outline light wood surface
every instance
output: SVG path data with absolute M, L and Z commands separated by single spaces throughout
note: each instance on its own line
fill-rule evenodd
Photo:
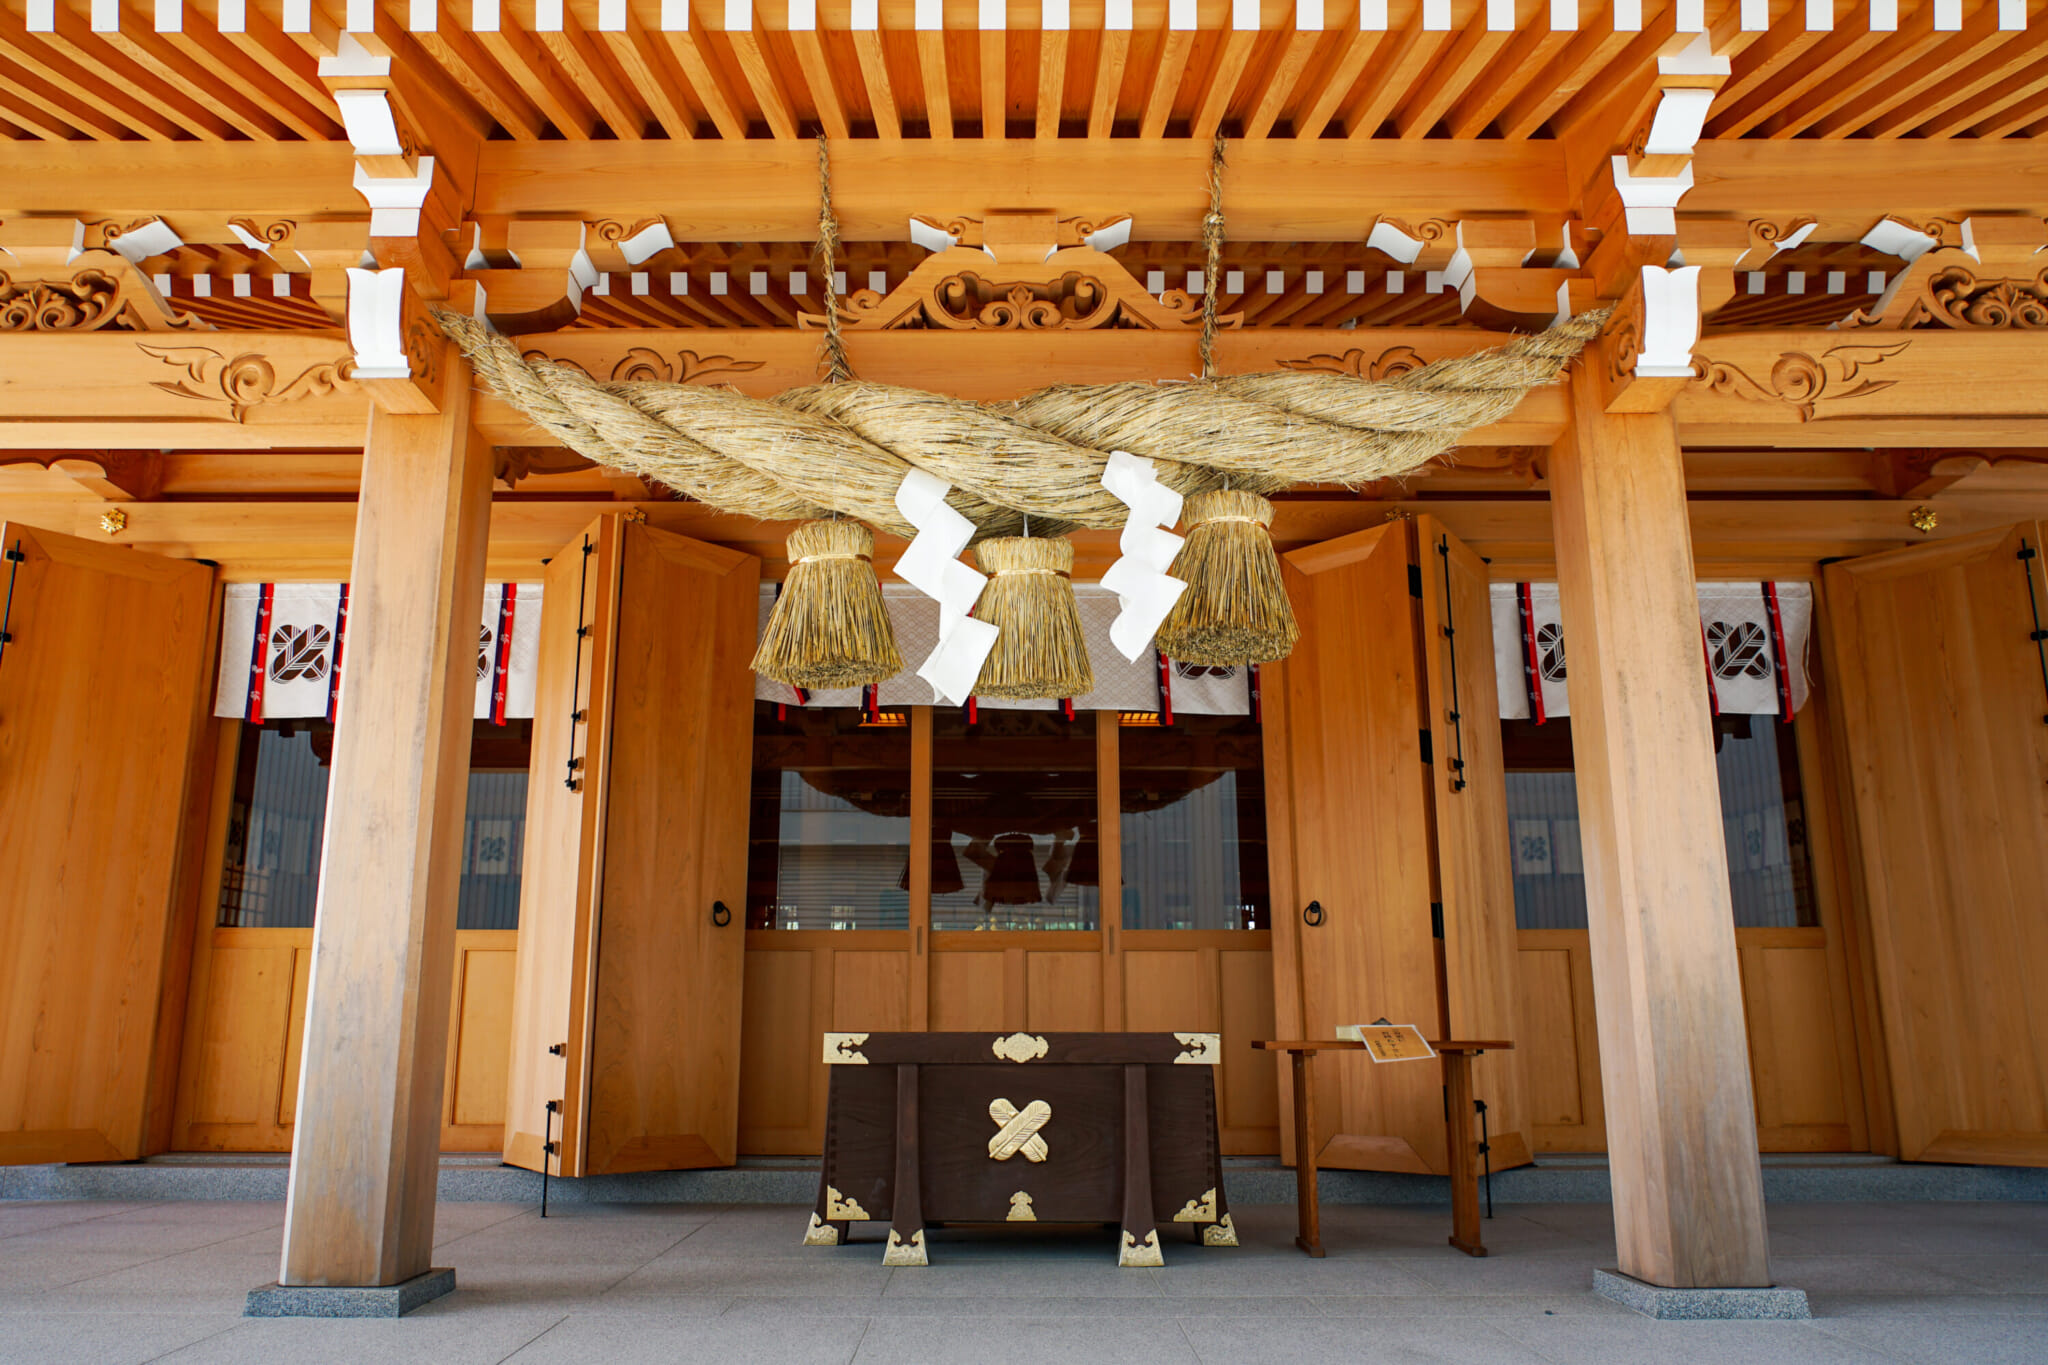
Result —
M 1302 640 L 1267 690 L 1285 689 L 1285 729 L 1268 728 L 1268 752 L 1283 746 L 1290 791 L 1284 806 L 1269 803 L 1270 846 L 1293 851 L 1292 902 L 1275 902 L 1274 919 L 1296 948 L 1275 958 L 1277 1018 L 1284 1027 L 1298 1016 L 1302 1037 L 1334 1037 L 1336 1026 L 1383 1018 L 1433 1031 L 1438 1019 L 1427 806 L 1429 774 L 1420 751 L 1421 691 L 1409 581 L 1409 528 L 1398 521 L 1283 556 L 1286 584 L 1302 626 Z M 1325 1068 L 1315 1102 L 1327 1140 L 1322 1165 L 1445 1172 L 1441 1084 L 1427 1068 Z M 1310 901 L 1320 904 L 1322 923 L 1311 927 L 1302 917 Z
M 1441 1015 L 1453 1037 L 1517 1037 L 1519 977 L 1511 855 L 1493 647 L 1489 574 L 1480 557 L 1430 515 L 1414 522 L 1421 579 L 1421 643 L 1427 722 L 1436 738 L 1430 792 L 1447 979 Z M 1530 1145 L 1524 1064 L 1518 1052 L 1500 1051 L 1474 1060 L 1468 1072 L 1474 1100 L 1487 1104 L 1495 1170 L 1515 1164 L 1502 1159 L 1510 1150 L 1525 1154 Z
M 188 860 L 183 803 L 188 770 L 206 710 L 213 574 L 208 568 L 0 523 L 0 549 L 20 551 L 21 562 L 0 561 L 0 593 L 12 577 L 12 608 L 0 662 L 0 867 L 0 1037 L 0 1163 L 127 1160 L 141 1156 L 165 968 L 174 929 L 172 898 Z
M 1736 928 L 1760 1150 L 1767 1152 L 1865 1151 L 1866 1147 L 1849 1004 L 1836 985 L 1835 948 L 1825 928 Z M 1539 1151 L 1601 1152 L 1607 1144 L 1594 1007 L 1590 942 L 1586 930 L 1519 930 L 1520 1020 L 1517 1031 L 1528 1079 L 1534 1148 Z
M 1552 499 L 1564 626 L 1572 648 L 1569 679 L 1602 1070 L 1620 1269 L 1649 1283 L 1670 1286 L 1768 1285 L 1770 1277 L 1742 1001 L 1679 447 L 1668 415 L 1606 415 L 1589 373 L 1571 378 L 1575 430 L 1551 452 Z
M 1831 673 L 1836 680 L 1884 1021 L 1900 1153 L 1903 1159 L 2048 1165 L 2048 990 L 2038 978 L 2048 957 L 2048 759 L 2048 703 L 2037 645 L 2035 603 L 2048 607 L 2038 522 L 1829 566 Z
M 568 1175 L 583 1174 L 583 1128 L 593 925 L 596 920 L 605 804 L 601 798 L 613 693 L 612 648 L 617 612 L 620 520 L 604 516 L 558 550 L 546 567 L 538 658 L 522 874 L 521 914 L 509 1043 L 504 1139 L 507 1164 Z M 543 1152 L 548 1142 L 557 1144 L 552 1160 Z
M 610 732 L 605 833 L 590 1048 L 586 1170 L 595 1173 L 731 1164 L 736 1152 L 753 675 L 750 670 L 758 622 L 759 562 L 748 556 L 639 525 L 624 526 Z M 714 923 L 714 904 L 725 906 L 724 924 Z
M 180 1096 L 168 1148 L 178 1151 L 289 1152 L 291 1144 L 313 930 L 218 928 L 205 927 L 207 971 L 194 973 L 192 1017 L 180 1078 Z M 501 1150 L 515 930 L 458 930 L 443 1116 L 439 1144 L 442 1151 L 494 1152 Z
M 459 875 L 475 680 L 476 639 L 490 511 L 490 453 L 468 432 L 468 368 L 451 345 L 441 360 L 451 382 L 443 413 L 420 418 L 373 414 L 366 439 L 352 588 L 348 670 L 337 723 L 311 968 L 280 1283 L 300 1285 L 392 1285 L 430 1268 Z

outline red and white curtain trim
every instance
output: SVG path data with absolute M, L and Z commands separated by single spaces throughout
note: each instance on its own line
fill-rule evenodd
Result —
M 215 715 L 252 721 L 335 718 L 342 694 L 347 661 L 349 585 L 344 583 L 229 584 L 226 593 Z M 499 723 L 532 717 L 542 601 L 541 583 L 486 583 L 477 640 L 475 718 Z
M 1775 715 L 1789 721 L 1806 700 L 1809 690 L 1805 663 L 1814 600 L 1809 582 L 1705 582 L 1697 584 L 1704 665 L 1714 713 Z M 1492 583 L 1491 602 L 1500 717 L 1541 721 L 1569 714 L 1567 653 L 1557 583 Z
M 1110 640 L 1110 628 L 1122 608 L 1117 594 L 1094 584 L 1076 583 L 1074 589 L 1097 689 L 1078 698 L 1019 701 L 973 698 L 976 708 L 1123 712 L 1244 715 L 1253 713 L 1256 668 L 1202 667 L 1147 654 L 1130 662 Z M 890 582 L 881 587 L 905 670 L 874 688 L 803 692 L 756 675 L 756 699 L 790 705 L 888 708 L 930 704 L 945 705 L 917 671 L 938 642 L 939 603 L 906 584 Z M 764 583 L 759 615 L 765 627 L 778 585 Z

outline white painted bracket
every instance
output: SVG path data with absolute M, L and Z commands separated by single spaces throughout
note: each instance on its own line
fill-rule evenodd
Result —
M 1699 277 L 1702 268 L 1697 266 L 1668 269 L 1647 265 L 1641 269 L 1643 312 L 1639 351 L 1633 371 L 1638 378 L 1689 378 L 1692 374 L 1692 351 L 1700 336 Z
M 375 237 L 412 237 L 418 235 L 420 214 L 433 183 L 435 160 L 432 156 L 422 156 L 416 174 L 411 177 L 373 177 L 359 164 L 354 173 L 354 186 L 371 207 L 370 236 Z
M 373 88 L 335 90 L 333 94 L 341 115 L 345 132 L 358 156 L 393 157 L 403 155 L 405 150 L 387 91 Z
M 619 242 L 619 251 L 629 265 L 637 267 L 661 251 L 672 249 L 676 244 L 665 220 L 658 219 L 637 233 Z
M 1610 160 L 1617 191 L 1624 205 L 1626 229 L 1632 235 L 1676 235 L 1675 210 L 1680 200 L 1694 185 L 1693 169 L 1689 164 L 1679 175 L 1664 177 L 1630 175 L 1627 157 L 1615 154 Z
M 348 268 L 347 327 L 358 379 L 409 379 L 412 372 L 404 345 L 403 318 L 406 283 L 403 267 L 384 269 Z
M 1902 258 L 1909 263 L 1937 245 L 1938 239 L 1891 217 L 1882 219 L 1860 239 L 1861 244 L 1875 250 Z

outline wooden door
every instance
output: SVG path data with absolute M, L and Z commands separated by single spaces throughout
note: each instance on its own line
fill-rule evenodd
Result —
M 1450 1037 L 1517 1041 L 1520 972 L 1501 732 L 1497 718 L 1489 575 L 1484 561 L 1430 516 L 1415 521 L 1421 581 L 1421 661 L 1426 700 L 1425 726 L 1434 735 L 1434 762 L 1428 766 L 1441 914 L 1445 996 L 1440 1013 Z M 1474 1099 L 1485 1103 L 1492 1169 L 1504 1169 L 1531 1161 L 1530 1116 L 1520 1050 L 1486 1052 L 1473 1061 Z
M 1398 521 L 1284 555 L 1282 572 L 1303 632 L 1295 652 L 1265 684 L 1267 771 L 1287 774 L 1284 795 L 1269 787 L 1269 825 L 1275 854 L 1274 957 L 1277 1028 L 1287 1037 L 1329 1038 L 1338 1026 L 1390 1019 L 1441 1037 L 1431 910 L 1430 773 L 1423 759 L 1416 595 L 1411 595 L 1410 527 Z M 1330 1057 L 1318 1068 L 1322 1165 L 1441 1174 L 1447 1170 L 1441 1075 L 1436 1065 Z
M 2038 612 L 2048 612 L 2040 526 L 2028 523 L 1831 565 L 1825 578 L 1831 675 L 1837 686 L 1902 1159 L 2048 1166 L 2048 933 L 2048 709 Z
M 557 1146 L 552 1171 L 576 1175 L 730 1164 L 736 1155 L 752 656 L 758 609 L 758 560 L 618 518 L 604 518 L 549 564 L 541 642 L 506 1116 L 506 1161 L 540 1170 L 548 1132 Z
M 0 526 L 0 591 L 7 595 L 6 641 L 0 644 L 0 925 L 0 1163 L 123 1161 L 142 1156 L 176 886 L 180 882 L 188 770 L 206 711 L 213 570 L 7 523 Z

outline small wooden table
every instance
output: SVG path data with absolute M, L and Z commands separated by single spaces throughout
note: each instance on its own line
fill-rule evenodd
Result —
M 1477 1172 L 1477 1145 L 1472 1130 L 1473 1099 L 1470 1058 L 1488 1050 L 1513 1050 L 1509 1041 L 1430 1041 L 1441 1060 L 1447 1094 L 1446 1117 L 1453 1218 L 1449 1244 L 1474 1257 L 1487 1255 L 1481 1240 Z M 1313 1078 L 1313 1058 L 1318 1051 L 1365 1052 L 1363 1042 L 1336 1040 L 1254 1041 L 1254 1049 L 1290 1054 L 1292 1065 L 1298 1206 L 1298 1246 L 1313 1258 L 1326 1255 L 1320 1239 Z

